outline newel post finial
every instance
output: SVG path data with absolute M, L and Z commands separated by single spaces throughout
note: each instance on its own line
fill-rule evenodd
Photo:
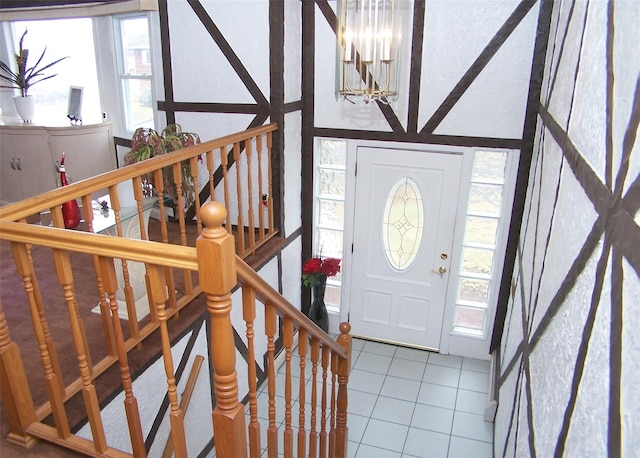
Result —
M 215 440 L 216 456 L 226 458 L 246 457 L 246 433 L 244 412 L 243 407 L 238 398 L 238 385 L 236 367 L 236 351 L 231 316 L 231 292 L 237 282 L 235 245 L 234 238 L 221 226 L 227 214 L 224 206 L 216 202 L 208 202 L 200 209 L 200 216 L 206 227 L 196 241 L 199 280 L 200 286 L 206 294 L 211 326 L 210 331 L 210 356 L 214 371 L 214 391 L 216 399 L 216 406 L 212 414 Z

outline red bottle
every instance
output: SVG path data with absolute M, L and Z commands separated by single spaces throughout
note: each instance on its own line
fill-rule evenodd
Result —
M 70 229 L 75 229 L 79 225 L 80 219 L 80 211 L 77 203 L 75 199 L 67 202 L 62 205 L 62 210 L 65 228 Z M 65 160 L 65 155 L 66 154 L 62 153 L 62 157 L 59 168 L 60 174 L 60 178 L 61 186 L 67 186 L 68 182 L 66 174 L 64 162 Z

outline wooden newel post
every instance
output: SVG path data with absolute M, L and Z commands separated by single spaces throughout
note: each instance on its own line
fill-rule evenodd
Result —
M 10 426 L 7 441 L 26 448 L 32 447 L 37 440 L 26 433 L 27 426 L 37 421 L 36 413 L 23 364 L 17 344 L 11 340 L 7 323 L 0 302 L 0 397 L 5 410 L 6 420 Z
M 238 398 L 238 386 L 236 368 L 236 353 L 231 316 L 231 291 L 237 284 L 234 238 L 221 226 L 226 217 L 226 211 L 222 203 L 210 202 L 201 207 L 201 218 L 206 227 L 196 241 L 200 287 L 206 293 L 211 322 L 211 342 L 210 355 L 214 371 L 214 389 L 216 400 L 216 406 L 213 412 L 214 438 L 217 458 L 246 458 L 247 448 L 244 409 Z
M 337 343 L 345 349 L 346 354 L 346 358 L 339 358 L 338 363 L 338 385 L 336 427 L 335 454 L 336 458 L 343 458 L 347 456 L 348 427 L 347 426 L 347 409 L 348 403 L 347 388 L 350 370 L 351 370 L 351 357 L 352 339 L 350 333 L 351 327 L 349 323 L 345 322 L 340 324 L 340 330 L 341 334 L 337 337 Z

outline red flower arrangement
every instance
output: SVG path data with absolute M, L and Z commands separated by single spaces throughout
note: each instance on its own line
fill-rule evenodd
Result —
M 302 269 L 302 280 L 304 286 L 309 287 L 319 284 L 322 277 L 334 277 L 340 270 L 340 264 L 341 260 L 336 258 L 327 258 L 323 259 L 319 257 L 314 257 L 305 262 Z

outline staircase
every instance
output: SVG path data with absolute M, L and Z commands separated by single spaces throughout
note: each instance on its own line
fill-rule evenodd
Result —
M 0 209 L 0 239 L 10 242 L 17 274 L 15 283 L 25 290 L 25 306 L 33 325 L 32 349 L 21 348 L 13 340 L 0 303 L 0 381 L 4 411 L 10 427 L 9 442 L 28 448 L 39 438 L 89 456 L 148 456 L 148 446 L 128 357 L 154 336 L 160 341 L 165 383 L 152 396 L 166 400 L 171 448 L 176 457 L 189 456 L 189 424 L 185 422 L 186 394 L 178 391 L 171 342 L 172 329 L 199 299 L 205 304 L 209 322 L 208 336 L 214 404 L 210 420 L 216 457 L 260 457 L 266 448 L 268 457 L 286 456 L 345 457 L 347 440 L 347 388 L 350 360 L 349 324 L 342 323 L 337 341 L 328 337 L 243 261 L 276 234 L 272 217 L 255 219 L 256 207 L 261 215 L 262 195 L 267 194 L 268 215 L 272 215 L 270 168 L 270 137 L 276 126 L 271 124 L 190 147 L 67 186 Z M 211 201 L 201 206 L 198 195 L 193 212 L 198 239 L 191 245 L 184 210 L 179 210 L 177 244 L 164 217 L 162 192 L 158 193 L 160 240 L 153 240 L 145 230 L 143 182 L 153 176 L 156 190 L 162 190 L 162 168 L 170 167 L 179 174 L 181 161 L 191 161 L 197 187 L 197 159 L 202 156 L 210 178 L 210 196 L 217 197 L 214 175 L 234 176 L 236 186 L 233 193 L 224 179 L 219 202 Z M 100 406 L 106 395 L 99 381 L 115 366 L 123 393 L 121 425 L 126 425 L 129 447 L 114 446 L 110 443 Z M 133 183 L 136 213 L 140 226 L 140 239 L 123 237 L 119 183 Z M 115 218 L 115 236 L 94 232 L 95 196 L 108 193 Z M 140 321 L 136 313 L 130 268 L 133 262 L 142 264 L 149 317 Z M 77 230 L 65 230 L 60 206 L 73 198 L 80 202 L 85 223 Z M 70 332 L 61 337 L 50 334 L 49 314 L 67 320 Z M 23 353 L 40 360 L 42 371 L 36 379 L 24 371 Z M 79 409 L 91 431 L 89 439 L 73 433 Z M 75 276 L 95 282 L 95 293 L 78 295 Z M 60 286 L 41 288 L 39 279 L 48 268 Z M 259 382 L 267 383 L 266 413 L 257 403 Z M 303 374 L 310 369 L 314 383 L 302 383 L 293 387 L 294 373 Z M 91 272 L 79 271 L 78 258 L 90 256 Z M 119 316 L 117 292 L 123 290 L 126 320 Z M 284 390 L 284 412 L 277 410 L 275 390 Z M 276 359 L 280 350 L 284 356 L 283 376 L 277 377 Z M 239 164 L 252 164 L 251 158 L 239 153 L 260 155 L 259 166 L 241 168 Z M 237 339 L 242 339 L 247 358 L 237 358 Z M 75 360 L 75 371 L 63 370 L 60 361 Z M 239 386 L 246 386 L 247 413 L 241 401 Z M 52 263 L 39 263 L 43 249 L 51 255 Z M 43 214 L 51 214 L 52 226 L 41 224 Z M 284 413 L 283 432 L 279 433 L 277 419 Z M 41 392 L 44 402 L 35 401 L 32 392 Z M 248 237 L 231 235 L 233 226 Z M 292 365 L 294 350 L 297 354 L 297 368 Z M 89 313 L 98 304 L 99 315 Z

